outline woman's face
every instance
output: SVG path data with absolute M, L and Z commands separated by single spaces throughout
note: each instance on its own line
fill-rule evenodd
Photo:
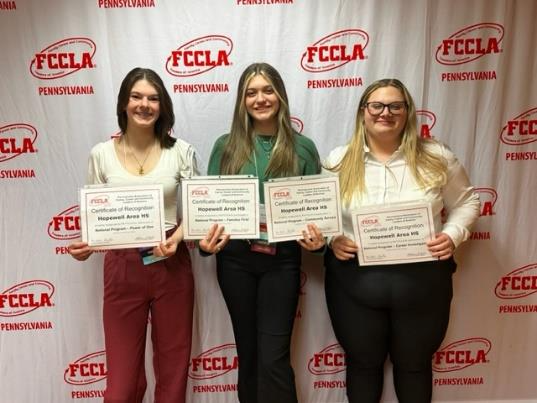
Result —
M 364 120 L 366 132 L 369 140 L 374 141 L 393 143 L 400 144 L 400 137 L 405 127 L 407 116 L 407 109 L 404 97 L 400 90 L 395 87 L 390 86 L 379 88 L 372 92 L 367 100 L 367 105 L 364 109 Z
M 160 115 L 160 101 L 158 93 L 154 86 L 144 79 L 141 79 L 134 84 L 131 90 L 128 103 L 125 109 L 127 116 L 128 127 L 149 128 L 153 128 Z
M 279 100 L 271 84 L 261 75 L 256 75 L 248 83 L 245 94 L 245 106 L 247 111 L 254 123 L 254 127 L 259 126 L 264 126 L 276 123 L 280 104 Z

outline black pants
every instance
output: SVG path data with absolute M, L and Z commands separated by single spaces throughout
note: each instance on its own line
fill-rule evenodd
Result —
M 395 265 L 359 267 L 356 259 L 340 262 L 329 249 L 325 258 L 326 273 L 325 286 L 327 305 L 335 334 L 346 354 L 347 374 L 347 395 L 350 403 L 379 403 L 382 394 L 385 362 L 388 354 L 392 362 L 395 389 L 399 403 L 431 403 L 432 393 L 432 356 L 439 347 L 447 330 L 452 292 L 452 274 L 455 269 L 454 260 Z
M 232 321 L 239 362 L 238 381 L 238 395 L 241 403 L 297 403 L 293 369 L 290 363 L 290 341 L 297 307 L 300 282 L 301 251 L 299 245 L 295 242 L 278 243 L 276 256 L 251 251 L 249 243 L 241 240 L 232 240 L 217 256 L 217 265 L 218 281 Z

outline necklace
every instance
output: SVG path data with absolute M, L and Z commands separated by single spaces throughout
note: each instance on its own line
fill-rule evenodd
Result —
M 139 167 L 138 172 L 139 175 L 144 175 L 145 171 L 144 170 L 144 165 L 153 148 L 154 148 L 155 142 L 150 146 L 142 162 L 139 161 L 134 152 L 127 143 L 127 137 L 125 134 L 125 141 L 123 145 L 124 159 L 125 166 L 127 166 L 126 153 L 125 145 L 127 145 L 129 151 L 132 155 Z
M 270 159 L 274 144 L 273 139 L 271 136 L 269 140 L 262 138 L 264 137 L 256 136 L 256 138 L 261 148 L 264 152 L 266 157 Z

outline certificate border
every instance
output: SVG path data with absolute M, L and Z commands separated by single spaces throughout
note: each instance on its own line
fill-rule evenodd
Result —
M 291 240 L 303 239 L 302 234 L 293 235 L 275 236 L 273 234 L 272 213 L 272 199 L 270 190 L 274 187 L 297 187 L 304 186 L 305 183 L 314 185 L 321 183 L 336 183 L 336 216 L 338 219 L 338 230 L 331 231 L 323 234 L 329 236 L 338 235 L 343 233 L 342 217 L 341 212 L 341 206 L 338 177 L 334 176 L 324 176 L 314 175 L 313 177 L 303 176 L 297 177 L 294 179 L 290 178 L 286 179 L 280 178 L 274 181 L 264 182 L 265 196 L 265 208 L 270 210 L 270 226 L 267 213 L 267 230 L 269 238 L 269 242 L 279 242 Z M 268 199 L 271 203 L 266 203 Z
M 252 183 L 245 183 L 253 188 L 254 199 L 258 202 L 253 204 L 255 225 L 256 231 L 252 232 L 235 233 L 230 236 L 230 239 L 255 239 L 259 238 L 259 203 L 258 178 L 250 177 L 236 178 L 216 175 L 214 176 L 194 177 L 181 179 L 182 197 L 181 195 L 184 230 L 184 239 L 191 240 L 201 239 L 205 237 L 205 233 L 204 235 L 190 233 L 190 227 L 187 216 L 188 218 L 191 214 L 189 202 L 187 202 L 188 196 L 188 191 L 190 186 L 196 186 L 213 185 L 217 182 L 221 183 L 222 181 L 230 185 L 237 184 L 245 185 L 244 181 Z
M 84 218 L 81 223 L 81 238 L 89 241 L 88 229 L 86 225 L 88 218 L 87 200 L 88 196 L 100 193 L 119 193 L 135 189 L 135 190 L 156 192 L 157 206 L 157 215 L 164 219 L 163 202 L 163 184 L 137 185 L 130 185 L 110 186 L 105 183 L 102 187 L 94 185 L 90 187 L 80 189 L 81 194 L 80 201 L 80 215 L 84 214 Z M 142 247 L 152 247 L 161 242 L 165 242 L 165 224 L 164 220 L 159 220 L 158 225 L 158 230 L 161 235 L 161 239 L 157 241 L 158 240 L 140 242 L 104 244 L 93 244 L 89 246 L 104 250 L 113 249 L 124 249 Z
M 420 258 L 411 258 L 385 259 L 380 260 L 368 259 L 364 256 L 363 248 L 359 247 L 358 254 L 362 257 L 363 263 L 358 259 L 358 263 L 363 266 L 368 265 L 374 265 L 374 262 L 380 262 L 387 265 L 400 263 L 404 264 L 402 261 L 416 262 L 433 261 L 438 259 L 431 256 Z M 420 202 L 413 207 L 402 207 L 399 209 L 395 209 L 388 207 L 382 207 L 375 210 L 381 212 L 385 210 L 392 212 L 401 212 L 409 210 L 421 210 L 425 209 L 429 228 L 434 228 L 434 219 L 431 223 L 432 216 L 429 213 L 429 205 Z M 362 245 L 362 240 L 360 232 L 355 230 L 358 228 L 358 216 L 367 216 L 373 214 L 373 211 L 367 213 L 357 212 L 353 214 L 353 229 L 358 236 L 360 241 L 360 245 Z M 434 233 L 430 235 L 430 239 L 433 239 Z M 374 206 L 367 206 L 367 208 L 374 208 Z M 395 261 L 392 263 L 389 261 Z

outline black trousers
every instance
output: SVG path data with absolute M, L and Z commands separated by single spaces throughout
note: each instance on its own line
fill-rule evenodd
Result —
M 389 356 L 393 364 L 394 386 L 399 403 L 430 403 L 432 396 L 432 356 L 439 347 L 447 331 L 452 293 L 452 275 L 456 266 L 454 260 L 416 263 L 410 264 L 359 267 L 356 259 L 340 262 L 329 249 L 325 257 L 325 290 L 328 309 L 335 334 L 346 354 L 347 376 L 347 395 L 350 403 L 378 403 L 382 395 L 385 359 Z
M 250 251 L 250 243 L 240 240 L 231 240 L 217 256 L 217 267 L 218 281 L 231 318 L 239 361 L 238 382 L 238 395 L 241 403 L 297 403 L 294 373 L 290 363 L 290 346 L 292 330 L 297 307 L 300 281 L 301 250 L 297 242 L 283 242 L 277 244 L 277 253 L 273 255 Z

